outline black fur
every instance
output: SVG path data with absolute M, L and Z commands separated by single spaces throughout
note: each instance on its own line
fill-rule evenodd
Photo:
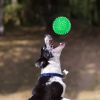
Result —
M 61 98 L 62 91 L 63 93 L 63 88 L 61 84 L 57 82 L 54 82 L 48 85 L 46 85 L 46 81 L 47 83 L 50 78 L 51 77 L 40 77 L 39 81 L 38 79 L 38 84 L 36 86 L 33 91 L 33 96 L 28 100 L 61 100 L 62 96 Z
M 44 48 L 41 49 L 41 57 L 45 57 L 47 60 L 52 57 L 53 57 L 52 53 L 46 48 L 46 45 L 42 47 Z
M 36 61 L 37 66 L 42 68 L 46 67 L 49 63 L 48 62 L 49 59 L 53 57 L 52 53 L 50 51 L 46 49 L 46 45 L 42 47 L 44 48 L 41 49 L 41 54 L 40 58 Z

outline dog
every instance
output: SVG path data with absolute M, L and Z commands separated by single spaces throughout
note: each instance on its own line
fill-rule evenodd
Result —
M 36 61 L 35 66 L 41 68 L 41 73 L 39 77 L 38 82 L 34 89 L 33 90 L 32 97 L 28 99 L 31 100 L 70 100 L 66 98 L 64 98 L 64 95 L 66 86 L 64 82 L 63 81 L 64 74 L 65 72 L 65 75 L 69 74 L 68 73 L 68 71 L 64 70 L 64 72 L 64 73 L 63 73 L 61 69 L 60 58 L 61 53 L 64 47 L 65 47 L 65 43 L 61 43 L 56 47 L 54 46 L 53 39 L 51 36 L 52 35 L 46 35 L 44 39 L 44 45 L 41 50 L 41 54 L 40 58 Z

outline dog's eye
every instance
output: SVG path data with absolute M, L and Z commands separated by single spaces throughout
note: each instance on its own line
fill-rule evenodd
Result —
M 42 66 L 44 62 L 42 60 L 41 65 Z
M 46 45 L 44 45 L 42 49 L 45 50 L 46 50 Z

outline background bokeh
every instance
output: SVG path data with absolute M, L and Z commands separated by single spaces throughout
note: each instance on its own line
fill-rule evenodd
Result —
M 43 43 L 44 34 L 47 33 L 51 34 L 57 42 L 63 41 L 66 42 L 66 46 L 63 51 L 61 57 L 61 61 L 62 69 L 66 68 L 69 72 L 68 76 L 64 80 L 67 86 L 66 89 L 66 93 L 65 97 L 69 98 L 72 100 L 100 100 L 100 0 L 0 0 L 0 100 L 27 100 L 31 95 L 32 90 L 36 83 L 37 79 L 39 76 L 40 69 L 35 67 L 34 64 L 38 58 L 40 54 L 40 50 Z M 72 28 L 70 32 L 67 37 L 63 36 L 57 36 L 53 34 L 52 27 L 52 21 L 59 16 L 65 16 L 70 19 L 72 24 Z

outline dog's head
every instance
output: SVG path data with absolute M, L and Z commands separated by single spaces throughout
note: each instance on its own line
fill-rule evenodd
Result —
M 35 66 L 38 67 L 42 68 L 46 67 L 49 63 L 49 59 L 50 60 L 56 61 L 59 60 L 61 53 L 62 49 L 65 47 L 65 43 L 60 43 L 57 47 L 54 43 L 54 42 L 53 38 L 49 35 L 46 35 L 44 39 L 44 41 L 45 45 L 43 46 L 41 50 L 41 54 L 40 58 L 36 61 Z

